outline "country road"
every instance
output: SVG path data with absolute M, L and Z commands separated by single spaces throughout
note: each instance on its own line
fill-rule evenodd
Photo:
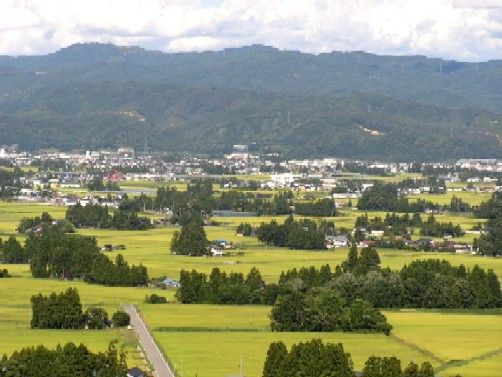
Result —
M 125 311 L 131 316 L 131 324 L 138 335 L 143 348 L 147 355 L 150 362 L 153 366 L 157 377 L 174 377 L 174 375 L 159 349 L 157 345 L 147 329 L 145 324 L 139 315 L 134 305 L 130 304 L 124 304 L 123 306 Z

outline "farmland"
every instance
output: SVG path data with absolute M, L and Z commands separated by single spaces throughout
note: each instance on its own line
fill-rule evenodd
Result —
M 104 350 L 110 340 L 117 339 L 125 342 L 131 366 L 141 363 L 134 339 L 127 330 L 31 330 L 29 324 L 31 315 L 30 296 L 39 293 L 61 292 L 70 286 L 78 288 L 84 308 L 91 305 L 104 307 L 110 315 L 120 308 L 121 303 L 136 303 L 157 340 L 176 370 L 178 376 L 218 376 L 239 375 L 241 366 L 246 376 L 260 376 L 268 347 L 272 341 L 283 340 L 288 347 L 298 342 L 320 337 L 325 342 L 343 343 L 345 350 L 352 355 L 355 369 L 361 371 L 368 356 L 395 356 L 401 359 L 403 367 L 412 362 L 430 361 L 440 376 L 476 376 L 497 377 L 502 366 L 500 355 L 502 351 L 502 313 L 496 310 L 486 311 L 393 310 L 384 312 L 393 327 L 392 335 L 340 333 L 275 333 L 270 331 L 269 320 L 270 307 L 250 306 L 174 305 L 174 290 L 161 291 L 153 288 L 117 288 L 89 285 L 82 282 L 31 278 L 28 265 L 0 265 L 9 270 L 12 278 L 0 279 L 0 353 L 8 353 L 26 346 L 41 344 L 52 346 L 69 341 L 85 343 L 91 350 Z M 78 234 L 96 237 L 99 245 L 124 245 L 126 249 L 121 252 L 130 264 L 142 264 L 148 268 L 149 276 L 155 278 L 163 276 L 177 279 L 181 269 L 210 273 L 213 268 L 247 274 L 252 267 L 257 267 L 267 282 L 277 282 L 281 272 L 288 269 L 329 264 L 333 267 L 346 259 L 348 248 L 325 251 L 290 250 L 264 246 L 254 237 L 237 236 L 234 229 L 243 221 L 255 226 L 276 218 L 280 224 L 286 216 L 263 216 L 251 218 L 216 218 L 221 226 L 207 226 L 205 230 L 210 240 L 225 239 L 237 247 L 221 258 L 193 257 L 170 254 L 170 242 L 177 227 L 165 226 L 143 231 L 118 231 L 106 229 L 78 229 Z M 493 269 L 502 282 L 502 259 L 446 253 L 385 249 L 379 249 L 381 266 L 396 270 L 417 259 L 445 259 L 453 265 L 465 265 L 468 269 L 477 264 L 486 269 Z M 5 241 L 14 231 L 22 217 L 38 216 L 45 210 L 56 219 L 64 218 L 66 207 L 0 202 L 0 236 Z M 437 214 L 438 221 L 452 222 L 468 229 L 480 222 L 470 214 Z M 351 229 L 357 216 L 361 216 L 364 212 L 346 209 L 333 219 L 337 227 Z M 154 293 L 165 296 L 170 303 L 165 305 L 152 305 L 143 303 L 145 295 Z M 129 183 L 130 188 L 153 188 L 149 182 Z M 463 199 L 476 204 L 482 196 L 466 195 Z M 385 216 L 386 212 L 368 212 L 369 217 Z M 460 240 L 472 241 L 473 235 L 465 235 Z M 446 194 L 446 204 L 453 194 Z
M 398 356 L 404 365 L 411 361 L 429 361 L 437 368 L 442 368 L 444 376 L 450 376 L 450 369 L 463 362 L 467 370 L 471 363 L 489 362 L 490 354 L 502 352 L 502 341 L 499 335 L 502 330 L 499 311 L 483 315 L 468 314 L 470 312 L 428 311 L 389 311 L 385 313 L 395 328 L 391 336 L 371 334 L 325 333 L 308 334 L 302 333 L 273 333 L 268 330 L 268 307 L 231 307 L 208 305 L 142 305 L 142 311 L 153 332 L 172 362 L 181 369 L 183 364 L 187 375 L 203 374 L 210 376 L 228 375 L 238 371 L 240 356 L 243 354 L 245 375 L 259 376 L 269 344 L 280 339 L 288 345 L 313 338 L 319 338 L 326 342 L 343 343 L 346 351 L 352 355 L 356 370 L 361 370 L 367 358 L 372 355 L 383 356 Z M 496 376 L 498 372 L 487 368 L 485 376 Z M 463 376 L 479 376 L 480 374 L 466 372 Z M 481 358 L 488 354 L 487 360 Z

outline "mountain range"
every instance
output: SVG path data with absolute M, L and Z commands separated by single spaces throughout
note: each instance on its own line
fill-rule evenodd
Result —
M 0 56 L 0 144 L 19 144 L 22 149 L 33 150 L 52 147 L 62 150 L 112 148 L 123 146 L 159 151 L 213 154 L 229 153 L 233 144 L 251 144 L 262 152 L 279 152 L 291 157 L 340 157 L 356 159 L 405 160 L 421 160 L 467 158 L 502 158 L 502 61 L 467 63 L 415 56 L 380 56 L 363 52 L 338 52 L 314 55 L 257 45 L 214 52 L 169 54 L 130 47 L 91 43 L 73 45 L 46 56 Z

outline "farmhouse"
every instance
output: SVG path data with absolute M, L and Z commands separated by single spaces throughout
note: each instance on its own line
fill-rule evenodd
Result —
M 329 249 L 330 248 L 347 247 L 349 245 L 349 241 L 347 236 L 345 235 L 326 235 L 325 239 L 326 243 L 326 247 Z

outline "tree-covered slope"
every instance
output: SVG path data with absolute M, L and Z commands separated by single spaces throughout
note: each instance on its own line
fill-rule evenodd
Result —
M 230 152 L 232 144 L 255 143 L 263 151 L 279 151 L 294 156 L 338 156 L 356 158 L 410 159 L 423 158 L 490 157 L 502 155 L 495 125 L 502 117 L 476 110 L 452 110 L 397 101 L 387 97 L 363 94 L 353 94 L 338 98 L 326 95 L 312 96 L 294 96 L 227 89 L 195 88 L 171 84 L 152 84 L 136 82 L 120 83 L 105 82 L 91 83 L 74 82 L 59 86 L 34 88 L 0 99 L 0 129 L 5 143 L 18 143 L 24 148 L 57 147 L 61 149 L 92 149 L 125 145 L 141 148 L 146 140 L 150 148 L 161 150 L 214 153 Z
M 217 153 L 229 152 L 233 144 L 255 142 L 262 151 L 281 151 L 293 156 L 338 156 L 355 158 L 404 159 L 426 159 L 468 157 L 502 157 L 499 135 L 502 131 L 502 61 L 475 64 L 446 61 L 418 56 L 404 57 L 380 56 L 360 52 L 313 55 L 255 46 L 215 52 L 170 54 L 99 44 L 72 45 L 51 55 L 26 57 L 0 57 L 0 130 L 3 144 L 17 143 L 27 150 L 53 146 L 65 150 L 76 148 L 89 149 L 127 145 L 142 148 L 146 140 L 150 148 L 160 150 Z

